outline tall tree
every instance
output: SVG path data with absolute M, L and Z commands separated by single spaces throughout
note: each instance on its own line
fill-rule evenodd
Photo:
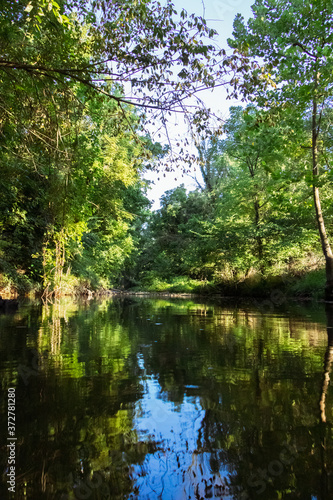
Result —
M 245 94 L 253 93 L 253 77 L 261 75 L 262 82 L 269 84 L 257 89 L 255 97 L 260 105 L 273 107 L 282 105 L 294 107 L 296 119 L 300 114 L 304 117 L 310 117 L 311 128 L 308 146 L 300 143 L 300 147 L 309 147 L 309 162 L 312 174 L 313 196 L 317 222 L 322 248 L 326 263 L 326 299 L 333 299 L 333 255 L 324 219 L 324 211 L 321 206 L 320 191 L 324 172 L 331 169 L 327 159 L 327 149 L 321 141 L 323 137 L 323 124 L 332 104 L 333 88 L 332 72 L 333 68 L 333 58 L 331 54 L 331 48 L 333 40 L 333 26 L 332 22 L 333 8 L 332 2 L 328 0 L 319 0 L 315 2 L 300 0 L 288 0 L 283 2 L 278 0 L 256 0 L 252 8 L 253 16 L 246 25 L 240 14 L 235 18 L 233 37 L 228 43 L 241 54 L 257 60 L 258 68 L 254 71 L 244 71 L 245 81 L 243 88 Z

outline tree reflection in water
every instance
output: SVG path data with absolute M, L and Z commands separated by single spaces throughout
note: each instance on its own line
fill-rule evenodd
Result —
M 130 298 L 89 302 L 60 302 L 47 308 L 31 304 L 22 305 L 15 314 L 0 316 L 1 335 L 0 343 L 3 415 L 6 415 L 6 392 L 8 387 L 15 387 L 17 400 L 17 498 L 52 499 L 92 498 L 186 500 L 190 498 L 251 499 L 328 499 L 332 485 L 332 392 L 328 383 L 332 360 L 332 311 L 327 309 L 327 333 L 324 308 L 295 306 L 286 311 L 278 308 L 266 314 L 245 305 L 221 305 L 191 301 L 142 300 Z M 7 459 L 4 441 L 1 456 L 2 471 L 6 471 Z M 7 489 L 4 473 L 0 496 L 6 499 Z M 5 437 L 7 422 L 2 416 L 1 425 Z
M 327 463 L 327 446 L 329 446 L 330 434 L 332 435 L 332 426 L 327 422 L 326 407 L 326 401 L 330 380 L 330 376 L 333 360 L 333 309 L 332 304 L 326 304 L 327 328 L 327 332 L 328 340 L 324 363 L 324 370 L 321 394 L 319 403 L 321 434 L 321 498 L 326 500 L 332 497 L 332 490 L 330 496 L 330 481 L 329 474 L 330 472 Z M 328 411 L 333 410 L 328 405 Z M 331 460 L 332 458 L 332 452 L 331 454 Z

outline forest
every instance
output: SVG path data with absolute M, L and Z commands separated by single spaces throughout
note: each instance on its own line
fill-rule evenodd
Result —
M 220 49 L 214 41 L 217 33 L 204 18 L 184 11 L 176 12 L 172 1 L 142 0 L 2 0 L 0 14 L 0 145 L 1 149 L 0 202 L 0 292 L 35 293 L 47 298 L 113 289 L 266 296 L 277 289 L 294 296 L 333 300 L 333 255 L 331 245 L 333 233 L 333 126 L 333 3 L 329 0 L 255 0 L 249 21 L 237 14 L 228 50 Z M 147 194 L 150 186 L 144 175 L 155 169 L 163 178 L 163 169 L 197 173 L 197 189 L 188 192 L 184 184 L 164 192 L 159 210 L 152 210 Z M 230 106 L 228 118 L 223 119 L 205 105 L 201 92 L 224 85 L 230 97 L 239 99 L 240 106 Z M 174 116 L 181 116 L 189 130 L 174 148 L 172 134 Z

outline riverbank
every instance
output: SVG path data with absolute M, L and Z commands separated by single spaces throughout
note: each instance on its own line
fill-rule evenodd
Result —
M 275 302 L 280 297 L 290 297 L 300 299 L 322 300 L 324 296 L 325 280 L 325 269 L 318 269 L 312 271 L 294 274 L 273 275 L 275 274 L 264 275 L 257 273 L 246 278 L 215 281 L 206 281 L 192 279 L 186 276 L 180 276 L 167 280 L 155 278 L 149 282 L 137 283 L 131 287 L 120 287 L 109 289 L 101 287 L 93 287 L 91 284 L 74 277 L 69 281 L 64 282 L 60 295 L 72 296 L 84 296 L 91 297 L 101 295 L 117 295 L 121 294 L 165 296 L 173 297 L 210 296 L 216 295 L 226 297 L 238 297 L 245 298 L 249 297 L 268 298 L 274 297 Z M 22 283 L 19 279 L 14 282 L 6 281 L 3 276 L 0 282 L 0 295 L 4 298 L 10 299 L 19 296 L 41 296 L 43 292 L 40 283 Z
M 213 295 L 218 295 L 234 297 L 255 297 L 268 298 L 273 295 L 276 296 L 280 295 L 302 299 L 310 299 L 319 300 L 324 298 L 325 282 L 325 269 L 318 269 L 312 271 L 294 274 L 273 275 L 275 274 L 264 275 L 257 273 L 242 279 L 233 279 L 217 281 L 203 281 L 191 279 L 187 277 L 177 277 L 168 281 L 163 281 L 156 278 L 150 283 L 146 283 L 144 287 L 134 287 L 129 291 L 138 292 L 163 293 L 176 294 Z

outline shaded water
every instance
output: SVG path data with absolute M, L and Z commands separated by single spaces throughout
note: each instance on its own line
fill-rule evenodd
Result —
M 329 383 L 330 364 L 333 358 L 333 341 L 329 339 L 325 311 L 322 305 L 270 309 L 268 313 L 250 306 L 178 300 L 154 300 L 133 298 L 88 302 L 62 302 L 48 307 L 26 303 L 14 314 L 0 316 L 1 398 L 1 498 L 32 499 L 144 499 L 180 500 L 208 498 L 231 499 L 332 499 L 333 431 L 333 391 Z M 15 496 L 8 493 L 7 405 L 7 388 L 15 388 L 16 394 L 16 483 Z

